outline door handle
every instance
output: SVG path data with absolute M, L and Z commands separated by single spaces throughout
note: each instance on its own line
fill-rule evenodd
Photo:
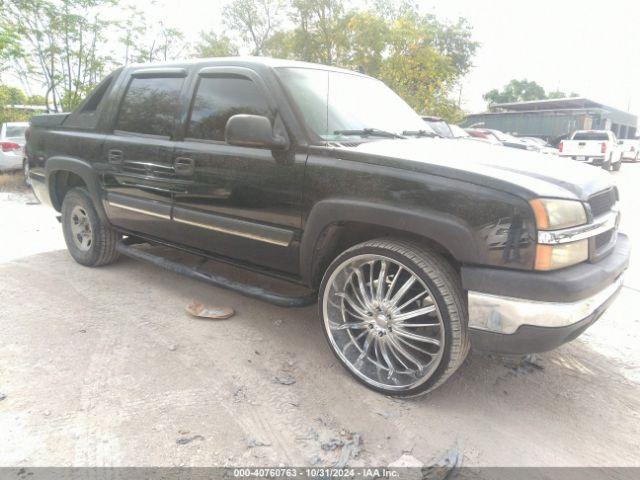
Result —
M 195 163 L 193 159 L 185 157 L 176 157 L 173 163 L 176 175 L 181 176 L 193 176 L 195 168 Z
M 109 163 L 114 164 L 121 164 L 123 159 L 123 153 L 121 150 L 115 149 L 110 149 L 108 152 L 108 159 Z

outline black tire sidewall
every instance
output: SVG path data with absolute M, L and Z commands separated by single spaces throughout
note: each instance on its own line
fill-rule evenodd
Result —
M 62 206 L 62 225 L 65 241 L 68 249 L 73 258 L 80 264 L 88 266 L 92 266 L 96 264 L 100 255 L 98 246 L 99 224 L 100 220 L 91 200 L 88 192 L 82 188 L 73 188 L 65 195 Z M 86 251 L 80 250 L 75 243 L 71 229 L 71 212 L 76 205 L 82 207 L 87 214 L 93 234 L 93 240 L 90 248 Z
M 431 389 L 446 371 L 451 361 L 451 352 L 453 337 L 451 325 L 451 313 L 439 287 L 434 282 L 413 260 L 397 252 L 388 249 L 370 246 L 362 246 L 347 251 L 337 257 L 326 270 L 322 280 L 319 292 L 319 315 L 323 332 L 329 346 L 334 355 L 350 374 L 362 384 L 373 390 L 387 395 L 399 397 L 410 397 L 419 395 Z M 369 254 L 386 256 L 410 268 L 427 285 L 435 300 L 442 317 L 445 333 L 445 346 L 439 365 L 428 380 L 414 389 L 403 391 L 391 391 L 368 384 L 361 378 L 345 365 L 331 344 L 329 334 L 325 326 L 323 306 L 324 296 L 328 281 L 335 269 L 348 259 L 362 254 Z M 457 312 L 461 319 L 465 312 Z M 437 265 L 431 264 L 432 268 L 437 269 Z M 452 290 L 451 295 L 456 295 Z

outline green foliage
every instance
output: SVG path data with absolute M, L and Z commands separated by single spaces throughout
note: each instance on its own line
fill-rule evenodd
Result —
M 555 99 L 570 98 L 579 97 L 579 94 L 572 92 L 568 94 L 562 91 L 556 90 L 557 91 L 552 91 L 547 94 L 547 98 L 550 99 Z
M 478 44 L 471 39 L 471 28 L 463 18 L 452 24 L 441 23 L 433 15 L 420 15 L 416 6 L 409 2 L 375 2 L 372 8 L 365 10 L 347 10 L 345 1 L 337 0 L 290 0 L 289 17 L 295 28 L 276 32 L 262 46 L 263 52 L 271 56 L 328 64 L 365 72 L 384 81 L 419 112 L 438 115 L 449 120 L 459 119 L 462 115 L 460 109 L 449 99 L 449 95 L 463 75 L 468 72 Z
M 202 32 L 200 37 L 200 41 L 195 45 L 194 53 L 195 57 L 201 58 L 216 57 L 235 56 L 239 55 L 239 49 L 230 38 L 223 34 L 217 34 L 214 32 Z
M 265 43 L 277 28 L 279 23 L 279 18 L 278 14 L 282 7 L 282 0 L 231 0 L 224 8 L 223 13 L 225 24 L 239 35 L 245 43 L 251 45 L 251 51 L 253 55 L 263 55 Z
M 484 94 L 483 98 L 490 104 L 510 103 L 515 102 L 551 99 L 558 99 L 570 97 L 578 97 L 578 93 L 572 92 L 568 95 L 564 92 L 557 90 L 546 93 L 543 87 L 538 84 L 534 81 L 522 80 L 518 80 L 514 79 L 504 86 L 501 91 L 494 89 Z
M 501 91 L 494 89 L 484 94 L 483 97 L 488 103 L 493 104 L 538 100 L 547 98 L 544 88 L 534 81 L 529 81 L 525 79 L 521 80 L 512 79 Z
M 0 85 L 0 107 L 12 105 L 22 105 L 26 104 L 27 98 L 23 91 L 18 88 L 5 85 Z
M 131 62 L 150 62 L 184 58 L 189 50 L 196 57 L 234 56 L 242 52 L 327 64 L 365 72 L 384 81 L 419 112 L 433 114 L 452 120 L 460 117 L 461 111 L 450 98 L 462 77 L 469 71 L 478 44 L 472 40 L 470 25 L 463 19 L 450 23 L 442 22 L 432 15 L 423 15 L 412 0 L 369 0 L 364 8 L 354 9 L 347 0 L 226 0 L 223 12 L 226 31 L 204 32 L 192 48 L 186 44 L 183 33 L 164 24 L 150 25 L 138 8 L 121 4 L 120 0 L 0 0 L 4 4 L 0 14 L 0 71 L 8 69 L 25 84 L 43 84 L 44 102 L 55 109 L 73 109 L 108 71 Z M 118 51 L 106 51 L 105 46 L 112 48 L 112 38 L 118 39 Z
M 69 109 L 79 102 L 82 97 L 105 73 L 108 57 L 99 52 L 98 46 L 106 40 L 105 30 L 111 23 L 102 19 L 100 12 L 104 7 L 112 5 L 115 0 L 4 0 L 3 8 L 0 12 L 0 23 L 12 25 L 13 32 L 19 40 L 19 46 L 15 49 L 11 60 L 14 66 L 14 73 L 26 83 L 36 81 L 42 83 L 46 87 L 45 100 L 55 108 Z
M 28 112 L 10 107 L 17 105 L 23 105 L 27 103 L 27 98 L 23 91 L 18 88 L 0 84 L 0 123 L 18 121 L 27 121 L 31 114 Z

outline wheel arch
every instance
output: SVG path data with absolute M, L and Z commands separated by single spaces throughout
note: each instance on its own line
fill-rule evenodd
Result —
M 341 252 L 358 243 L 382 237 L 395 237 L 417 241 L 428 245 L 446 258 L 456 267 L 466 261 L 477 259 L 479 254 L 473 232 L 467 225 L 453 216 L 428 210 L 409 210 L 395 206 L 356 200 L 335 199 L 322 201 L 315 205 L 307 220 L 301 242 L 300 256 L 302 280 L 315 289 L 319 284 L 325 269 Z
M 60 212 L 62 207 L 64 196 L 69 189 L 81 186 L 87 189 L 94 204 L 96 211 L 103 221 L 107 221 L 107 219 L 99 193 L 100 189 L 94 169 L 88 162 L 76 158 L 59 156 L 49 158 L 45 165 L 45 172 L 46 182 L 50 198 L 51 204 L 56 211 Z

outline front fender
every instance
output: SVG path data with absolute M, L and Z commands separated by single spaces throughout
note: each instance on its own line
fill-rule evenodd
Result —
M 418 211 L 391 205 L 348 199 L 331 199 L 318 202 L 313 208 L 308 216 L 301 241 L 301 273 L 304 283 L 311 284 L 315 276 L 315 260 L 321 237 L 333 226 L 342 222 L 355 222 L 393 229 L 417 235 L 436 242 L 446 248 L 456 260 L 463 263 L 477 261 L 480 255 L 473 230 L 461 220 L 451 215 L 426 209 Z

